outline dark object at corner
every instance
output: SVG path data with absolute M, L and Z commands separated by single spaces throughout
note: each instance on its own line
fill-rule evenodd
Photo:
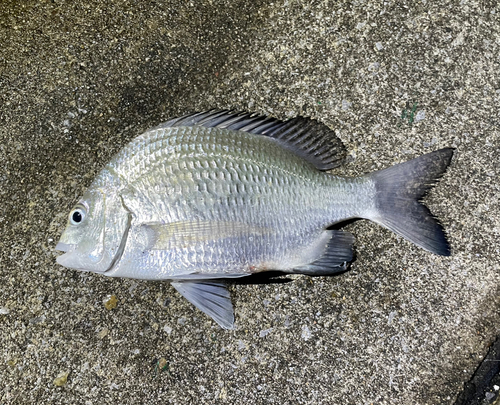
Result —
M 500 387 L 500 335 L 490 348 L 487 354 L 477 369 L 469 382 L 465 383 L 464 389 L 458 397 L 454 405 L 491 405 L 499 403 L 500 395 L 500 390 L 495 390 L 494 386 Z

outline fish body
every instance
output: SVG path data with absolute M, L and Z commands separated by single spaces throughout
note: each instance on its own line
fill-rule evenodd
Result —
M 122 149 L 102 170 L 73 210 L 57 249 L 66 252 L 56 260 L 63 266 L 110 276 L 154 280 L 169 280 L 181 294 L 225 328 L 232 327 L 234 319 L 230 297 L 221 280 L 270 270 L 315 275 L 333 274 L 345 270 L 352 257 L 353 236 L 347 232 L 328 230 L 331 225 L 353 218 L 365 218 L 380 223 L 426 249 L 438 254 L 449 255 L 449 248 L 442 229 L 419 200 L 435 180 L 444 172 L 451 158 L 452 149 L 444 149 L 386 170 L 354 178 L 335 176 L 324 172 L 341 164 L 345 154 L 343 146 L 331 130 L 313 120 L 298 118 L 285 123 L 271 118 L 224 111 L 209 111 L 172 120 L 139 136 Z

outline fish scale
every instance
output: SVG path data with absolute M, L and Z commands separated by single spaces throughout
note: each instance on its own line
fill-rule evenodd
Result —
M 308 193 L 308 189 L 315 187 L 317 182 L 320 178 L 312 167 L 305 167 L 306 174 L 302 176 L 298 175 L 285 165 L 273 162 L 267 163 L 258 162 L 253 157 L 254 153 L 242 151 L 234 151 L 232 156 L 223 156 L 225 151 L 215 149 L 218 145 L 213 142 L 220 142 L 224 135 L 229 139 L 242 136 L 228 131 L 218 130 L 218 137 L 208 136 L 203 137 L 198 133 L 205 128 L 195 128 L 194 134 L 189 134 L 179 137 L 176 133 L 170 134 L 163 134 L 170 142 L 163 150 L 158 148 L 162 143 L 157 134 L 152 137 L 156 142 L 152 145 L 155 151 L 147 164 L 148 170 L 144 171 L 139 163 L 136 168 L 129 166 L 123 170 L 123 178 L 128 173 L 127 182 L 141 191 L 145 190 L 149 191 L 148 197 L 150 201 L 168 202 L 169 196 L 153 192 L 155 181 L 167 188 L 171 186 L 174 192 L 180 192 L 185 197 L 194 192 L 212 187 L 208 194 L 212 196 L 228 194 L 235 196 L 229 189 L 223 189 L 231 185 L 242 186 L 235 195 L 250 199 L 255 196 L 276 195 L 282 194 L 285 199 L 302 201 L 302 210 L 306 204 L 310 205 L 313 201 L 309 198 L 304 201 L 304 198 L 314 193 L 316 204 L 320 203 L 326 210 L 326 205 L 323 199 L 317 197 L 317 191 Z M 168 155 L 177 144 L 182 145 L 198 144 L 203 150 L 198 154 L 194 155 L 190 153 L 162 159 L 162 155 Z M 233 183 L 229 183 L 223 175 L 228 159 L 233 167 L 234 173 Z M 204 180 L 191 184 L 183 178 L 187 166 L 196 167 L 190 170 L 193 178 L 199 178 Z M 269 138 L 259 137 L 254 144 L 265 143 L 259 148 L 268 147 Z M 278 183 L 268 184 L 266 178 L 275 179 Z M 248 145 L 248 151 L 255 151 L 255 145 Z M 313 177 L 319 177 L 316 182 L 314 178 L 307 181 L 306 176 Z M 147 184 L 136 184 L 147 178 Z M 148 156 L 143 159 L 137 157 L 137 162 L 143 162 Z M 179 185 L 183 188 L 175 190 L 175 185 Z M 323 186 L 329 189 L 325 180 Z M 187 128 L 182 132 L 187 132 L 192 128 Z M 305 166 L 303 160 L 298 162 Z M 158 150 L 163 152 L 160 157 Z M 158 170 L 159 166 L 164 170 Z M 222 158 L 227 160 L 222 162 Z
M 437 254 L 448 255 L 450 251 L 442 228 L 420 201 L 427 191 L 444 172 L 451 159 L 452 149 L 442 149 L 388 169 L 354 178 L 339 177 L 323 172 L 339 165 L 345 157 L 345 150 L 341 142 L 329 128 L 313 120 L 299 117 L 286 122 L 253 114 L 222 111 L 209 111 L 171 120 L 139 136 L 122 149 L 102 170 L 70 214 L 68 224 L 56 249 L 66 252 L 56 260 L 67 267 L 100 273 L 112 277 L 126 277 L 150 280 L 169 280 L 183 296 L 226 328 L 233 327 L 234 316 L 229 294 L 221 280 L 271 270 L 312 275 L 329 275 L 344 271 L 353 257 L 353 236 L 347 232 L 328 230 L 329 226 L 351 218 L 366 218 L 385 226 L 420 246 Z

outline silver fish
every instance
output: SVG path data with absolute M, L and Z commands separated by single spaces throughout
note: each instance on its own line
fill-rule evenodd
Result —
M 369 219 L 393 231 L 426 250 L 441 255 L 450 255 L 450 249 L 441 226 L 420 200 L 445 171 L 451 160 L 454 149 L 442 149 L 384 170 L 353 178 L 335 176 L 324 172 L 340 165 L 346 156 L 344 147 L 333 131 L 315 120 L 300 117 L 284 122 L 271 118 L 245 113 L 212 110 L 171 120 L 137 137 L 121 150 L 101 171 L 69 215 L 68 223 L 55 249 L 65 252 L 56 259 L 58 263 L 69 268 L 112 276 L 151 280 L 169 280 L 179 293 L 225 328 L 232 328 L 234 324 L 233 308 L 224 280 L 272 270 L 309 275 L 329 275 L 344 271 L 353 257 L 353 235 L 347 232 L 326 229 L 332 225 L 353 218 Z

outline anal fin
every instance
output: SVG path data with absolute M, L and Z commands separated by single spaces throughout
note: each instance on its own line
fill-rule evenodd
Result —
M 312 276 L 321 276 L 330 275 L 341 272 L 344 272 L 347 268 L 348 263 L 352 261 L 354 256 L 353 251 L 354 236 L 350 233 L 341 231 L 332 230 L 330 231 L 325 231 L 332 235 L 326 245 L 322 254 L 318 259 L 308 264 L 297 267 L 293 269 L 292 273 L 304 274 Z
M 197 282 L 189 281 L 176 281 L 171 283 L 172 285 L 179 293 L 200 310 L 211 317 L 224 329 L 233 329 L 234 325 L 234 314 L 229 292 L 224 283 L 212 281 L 201 281 Z

